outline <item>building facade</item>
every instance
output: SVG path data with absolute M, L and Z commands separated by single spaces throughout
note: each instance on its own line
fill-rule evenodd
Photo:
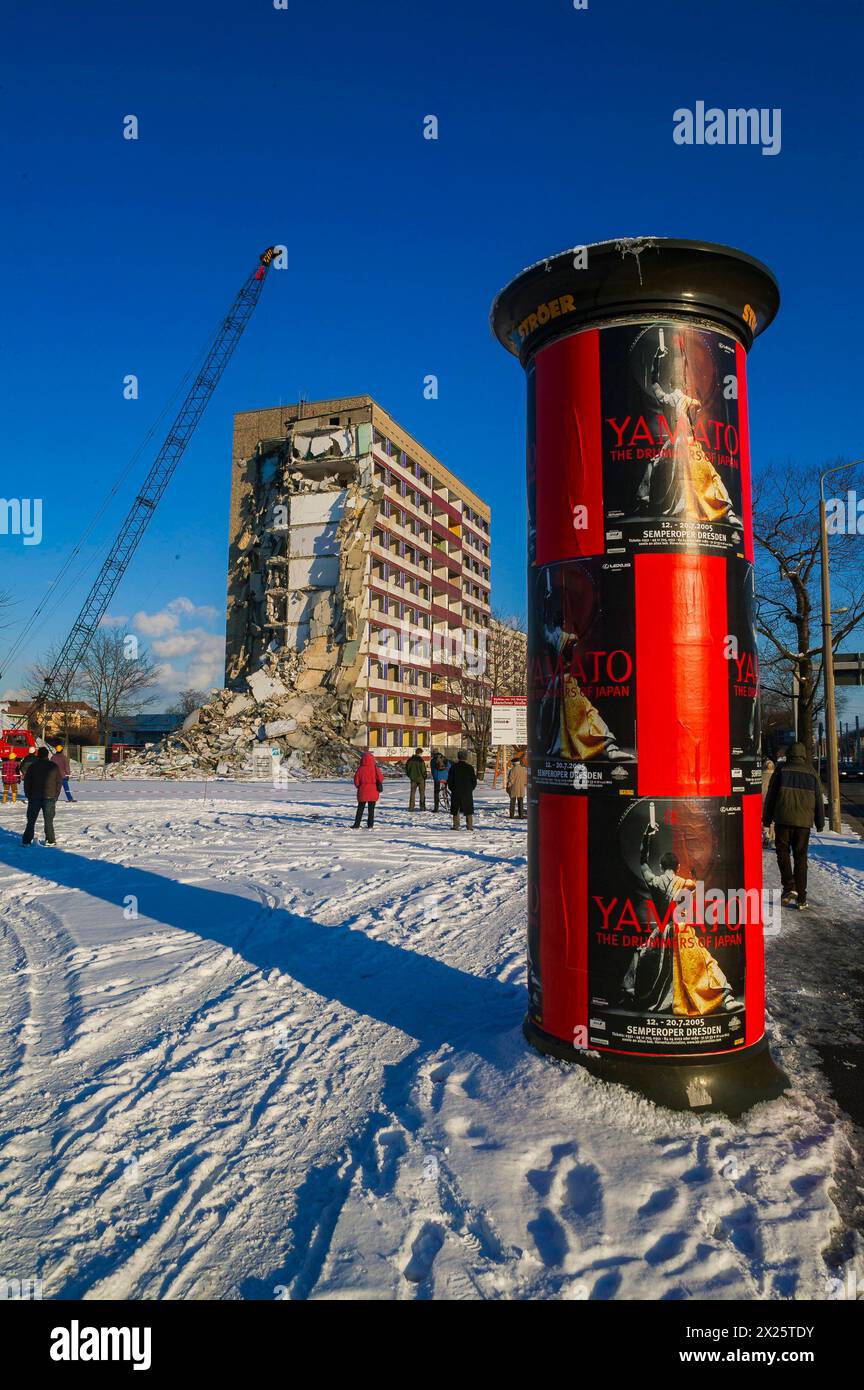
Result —
M 490 507 L 366 395 L 242 413 L 235 416 L 226 643 L 226 682 L 254 673 L 267 652 L 300 657 L 297 689 L 351 693 L 355 744 L 368 745 L 382 758 L 402 758 L 413 747 L 459 747 L 460 680 L 466 671 L 482 679 L 490 615 Z
M 26 726 L 47 741 L 69 738 L 77 742 L 96 739 L 98 731 L 98 711 L 84 701 L 54 701 L 34 708 L 32 700 L 10 700 L 0 703 L 0 726 Z

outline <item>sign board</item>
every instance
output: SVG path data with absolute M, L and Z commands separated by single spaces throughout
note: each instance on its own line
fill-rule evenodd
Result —
M 278 745 L 273 745 L 266 743 L 259 743 L 253 747 L 253 763 L 257 775 L 269 776 L 278 769 L 281 758 L 281 750 Z
M 491 746 L 525 746 L 527 742 L 527 697 L 512 696 L 492 697 Z
M 81 761 L 84 766 L 100 765 L 104 765 L 106 751 L 105 746 L 99 745 L 83 746 L 81 749 Z
M 834 660 L 835 683 L 839 686 L 864 685 L 864 653 L 835 653 Z

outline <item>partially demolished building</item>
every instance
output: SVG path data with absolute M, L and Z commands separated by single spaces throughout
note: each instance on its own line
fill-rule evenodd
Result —
M 458 678 L 467 654 L 475 666 L 481 658 L 484 632 L 490 621 L 490 508 L 394 421 L 370 396 L 357 396 L 240 413 L 235 416 L 226 637 L 226 686 L 236 690 L 277 672 L 291 694 L 327 716 L 353 747 L 370 745 L 382 759 L 401 759 L 416 746 L 456 746 L 460 741 Z

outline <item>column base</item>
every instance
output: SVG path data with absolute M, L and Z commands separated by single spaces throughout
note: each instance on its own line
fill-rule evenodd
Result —
M 738 1117 L 758 1102 L 775 1099 L 789 1088 L 789 1080 L 773 1061 L 765 1037 L 747 1049 L 725 1054 L 708 1054 L 703 1057 L 641 1057 L 581 1050 L 545 1032 L 526 1015 L 523 1025 L 524 1036 L 539 1052 L 582 1066 L 600 1080 L 621 1085 L 666 1108 L 701 1113 L 721 1113 L 731 1117 Z

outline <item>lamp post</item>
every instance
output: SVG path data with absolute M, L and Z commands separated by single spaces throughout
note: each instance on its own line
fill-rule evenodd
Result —
M 824 481 L 827 476 L 860 465 L 864 460 L 858 459 L 823 471 L 820 475 L 820 504 L 819 509 L 820 531 L 821 582 L 823 645 L 823 672 L 825 687 L 825 715 L 829 793 L 829 822 L 832 831 L 839 832 L 841 827 L 840 814 L 840 799 L 835 684 L 833 664 L 833 644 L 826 503 L 824 487 Z

